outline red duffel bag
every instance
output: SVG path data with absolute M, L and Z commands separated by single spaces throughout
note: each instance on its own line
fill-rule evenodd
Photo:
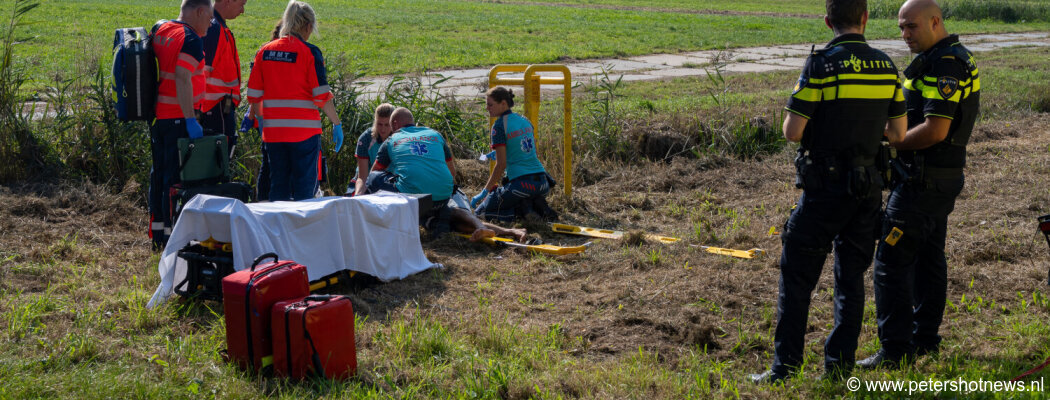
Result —
M 222 283 L 223 303 L 225 315 L 227 343 L 227 351 L 229 358 L 241 367 L 254 371 L 258 371 L 272 364 L 271 319 L 271 309 L 276 302 L 292 299 L 299 299 L 309 295 L 309 282 L 306 267 L 293 261 L 281 260 L 273 253 L 268 253 L 256 258 L 250 269 L 238 271 L 223 278 Z M 273 258 L 272 262 L 262 263 L 269 258 Z
M 272 328 L 275 376 L 301 379 L 311 376 L 324 377 L 330 379 L 342 379 L 355 375 L 357 365 L 354 332 L 354 314 L 350 299 L 344 296 L 334 295 L 311 295 L 297 300 L 283 301 L 274 305 L 272 309 Z

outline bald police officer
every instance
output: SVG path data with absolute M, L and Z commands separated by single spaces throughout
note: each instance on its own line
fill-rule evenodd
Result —
M 749 376 L 754 383 L 772 383 L 784 380 L 802 365 L 810 299 L 828 253 L 834 244 L 835 258 L 834 326 L 825 344 L 825 377 L 837 380 L 852 370 L 864 305 L 863 277 L 874 252 L 874 231 L 881 202 L 882 179 L 874 163 L 883 135 L 898 138 L 905 130 L 905 111 L 901 86 L 896 67 L 887 55 L 868 46 L 863 35 L 868 17 L 865 0 L 827 0 L 825 22 L 837 35 L 825 48 L 815 51 L 808 59 L 786 108 L 788 112 L 783 127 L 785 138 L 801 144 L 796 162 L 797 185 L 804 190 L 784 230 L 777 323 L 774 342 L 774 359 L 770 371 Z
M 883 236 L 877 250 L 874 269 L 874 285 L 879 338 L 882 348 L 872 356 L 857 363 L 864 368 L 884 367 L 894 368 L 921 355 L 937 351 L 942 340 L 938 333 L 945 305 L 947 282 L 947 265 L 944 251 L 946 236 L 947 219 L 964 184 L 963 168 L 965 164 L 966 146 L 976 120 L 979 107 L 980 81 L 972 54 L 960 44 L 958 37 L 947 33 L 939 6 L 933 0 L 908 0 L 899 11 L 899 25 L 902 36 L 916 57 L 905 71 L 904 89 L 908 112 L 908 131 L 902 139 L 890 143 L 900 151 L 904 174 L 891 191 L 883 223 Z

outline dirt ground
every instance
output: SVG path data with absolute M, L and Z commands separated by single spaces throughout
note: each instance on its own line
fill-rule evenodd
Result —
M 675 245 L 598 240 L 582 255 L 555 257 L 526 254 L 448 238 L 423 243 L 427 256 L 445 267 L 384 285 L 363 280 L 327 289 L 353 296 L 357 312 L 375 321 L 389 321 L 419 312 L 450 320 L 480 318 L 483 308 L 506 314 L 511 323 L 545 328 L 558 324 L 575 345 L 569 353 L 586 360 L 602 360 L 636 352 L 640 347 L 657 353 L 660 360 L 672 368 L 683 354 L 702 348 L 718 360 L 736 359 L 758 370 L 770 362 L 772 328 L 777 293 L 779 238 L 768 234 L 771 227 L 781 227 L 799 193 L 794 187 L 790 149 L 760 161 L 716 157 L 699 160 L 676 158 L 669 162 L 642 162 L 640 166 L 582 165 L 578 168 L 594 182 L 577 187 L 572 201 L 555 194 L 551 201 L 565 223 L 673 235 L 685 240 Z M 970 147 L 966 186 L 949 221 L 949 301 L 958 302 L 961 296 L 977 294 L 1004 306 L 1018 302 L 1019 293 L 1046 292 L 1048 249 L 1035 221 L 1050 208 L 1050 114 L 1042 113 L 1012 121 L 979 124 Z M 140 188 L 130 185 L 118 194 L 90 184 L 33 184 L 0 188 L 0 263 L 27 263 L 97 261 L 102 272 L 99 277 L 119 286 L 135 275 L 154 277 L 157 265 L 145 234 L 147 222 Z M 947 351 L 994 357 L 995 345 L 967 340 L 982 335 L 982 315 L 948 309 L 943 329 Z M 830 257 L 814 297 L 807 343 L 818 351 L 831 323 Z M 0 286 L 27 292 L 42 291 L 49 285 L 48 275 L 8 274 L 0 267 Z M 710 254 L 693 245 L 701 244 L 743 249 L 762 248 L 767 256 L 752 260 L 741 260 Z M 529 234 L 555 244 L 581 244 L 588 239 L 552 233 L 541 225 L 529 225 Z M 463 160 L 459 168 L 468 187 L 479 187 L 486 171 L 480 164 Z M 860 343 L 872 343 L 876 331 L 868 315 Z M 359 347 L 368 351 L 371 336 L 358 334 Z M 870 277 L 867 283 L 869 312 L 872 300 Z

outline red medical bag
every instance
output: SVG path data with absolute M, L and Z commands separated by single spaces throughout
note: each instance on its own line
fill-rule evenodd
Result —
M 275 375 L 300 379 L 310 376 L 324 377 L 330 379 L 342 379 L 355 375 L 357 365 L 354 332 L 354 315 L 351 301 L 346 296 L 330 295 L 313 295 L 297 300 L 283 301 L 273 305 L 272 312 L 273 359 Z
M 272 364 L 271 324 L 270 316 L 273 305 L 278 302 L 291 299 L 299 299 L 309 295 L 309 283 L 306 266 L 285 260 L 279 261 L 275 253 L 267 253 L 257 258 L 250 269 L 238 271 L 223 278 L 222 289 L 227 335 L 227 351 L 229 358 L 241 367 L 257 372 Z M 266 258 L 272 258 L 273 262 L 261 264 Z

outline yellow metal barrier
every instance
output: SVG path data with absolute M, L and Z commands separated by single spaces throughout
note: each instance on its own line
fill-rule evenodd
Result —
M 489 74 L 489 87 L 504 86 L 519 86 L 524 88 L 525 101 L 523 108 L 525 117 L 529 119 L 535 129 L 539 128 L 538 117 L 540 102 L 540 93 L 541 85 L 562 85 L 564 97 L 563 117 L 564 121 L 562 150 L 563 154 L 563 184 L 565 196 L 572 196 L 572 162 L 573 158 L 572 141 L 572 99 L 571 90 L 572 84 L 570 71 L 565 65 L 551 64 L 528 65 L 520 64 L 501 64 L 491 68 Z M 525 73 L 523 78 L 499 78 L 498 73 Z M 562 77 L 540 76 L 540 72 L 560 72 Z M 495 122 L 495 118 L 490 118 L 490 125 Z

